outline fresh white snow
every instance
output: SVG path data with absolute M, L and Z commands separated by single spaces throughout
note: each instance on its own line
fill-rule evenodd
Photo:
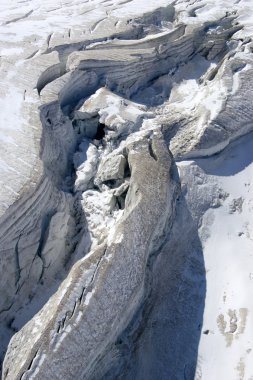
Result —
M 194 161 L 183 161 L 177 165 L 187 171 L 191 168 L 191 173 L 196 175 L 200 169 L 205 182 L 208 186 L 205 191 L 215 192 L 221 189 L 223 196 L 219 207 L 211 207 L 204 213 L 199 231 L 202 243 L 206 274 L 206 293 L 203 326 L 198 354 L 198 361 L 203 380 L 209 380 L 230 379 L 228 380 L 252 379 L 253 371 L 253 310 L 252 306 L 253 292 L 253 165 L 253 138 L 252 134 L 242 139 L 218 156 L 211 158 Z M 188 200 L 193 208 L 196 200 L 196 188 L 188 182 Z
M 206 273 L 207 286 L 202 333 L 199 346 L 198 361 L 202 380 L 253 380 L 253 172 L 253 136 L 249 135 L 232 145 L 220 155 L 206 159 L 186 160 L 177 164 L 188 189 L 187 198 L 195 219 L 199 218 L 199 235 L 202 242 Z M 113 0 L 109 3 L 98 0 L 89 1 L 33 0 L 26 2 L 20 2 L 16 0 L 1 0 L 0 9 L 1 60 L 0 103 L 1 114 L 0 123 L 0 170 L 2 203 L 0 207 L 0 211 L 5 211 L 16 199 L 22 186 L 27 182 L 37 153 L 31 141 L 33 125 L 29 125 L 24 117 L 24 109 L 27 103 L 34 104 L 39 103 L 37 91 L 24 93 L 26 82 L 24 74 L 28 57 L 32 54 L 39 55 L 51 46 L 49 40 L 65 41 L 62 36 L 68 34 L 71 43 L 88 40 L 91 34 L 97 31 L 101 22 L 109 15 L 121 18 L 138 15 L 156 8 L 158 4 L 157 0 L 135 0 L 131 1 Z M 203 116 L 198 125 L 199 134 L 203 133 L 203 121 L 206 113 L 211 113 L 211 120 L 216 117 L 226 99 L 225 88 L 221 82 L 201 91 L 198 79 L 206 62 L 203 58 L 198 63 L 193 60 L 188 66 L 179 69 L 173 84 L 164 76 L 162 81 L 164 97 L 168 97 L 168 106 L 191 113 L 199 104 L 203 105 Z M 252 0 L 207 0 L 197 2 L 196 17 L 189 17 L 185 11 L 188 1 L 177 1 L 177 9 L 181 9 L 178 19 L 190 25 L 214 20 L 229 11 L 238 10 L 238 22 L 244 24 L 244 28 L 236 33 L 234 37 L 252 36 L 253 30 Z M 83 196 L 82 203 L 86 209 L 88 225 L 95 230 L 94 239 L 98 242 L 103 230 L 111 230 L 109 242 L 112 237 L 115 220 L 121 211 L 114 215 L 110 215 L 113 198 L 109 191 L 103 198 L 97 191 L 89 191 Z M 80 152 L 76 154 L 77 181 L 76 187 L 87 187 L 96 170 L 97 152 L 95 146 L 80 146 Z M 125 107 L 116 96 L 107 95 L 106 104 L 100 114 L 102 123 L 124 123 L 125 119 L 118 116 L 120 107 Z M 43 302 L 42 289 L 38 294 L 39 301 L 34 300 L 32 306 L 26 305 L 15 322 L 14 327 L 20 328 L 29 315 L 34 314 L 32 308 L 37 311 Z M 135 107 L 134 103 L 128 103 L 126 116 L 134 121 L 145 112 Z M 199 205 L 206 196 L 214 197 L 216 201 L 203 211 Z M 239 74 L 234 74 L 231 95 L 235 94 L 240 86 Z M 138 100 L 147 99 L 153 95 L 154 87 L 141 94 Z M 13 163 L 19 155 L 20 150 L 22 155 L 20 163 L 23 168 L 22 174 Z M 192 176 L 197 176 L 201 171 L 201 179 L 197 190 Z M 216 191 L 221 191 L 222 196 L 219 205 L 214 195 Z M 159 0 L 159 7 L 166 6 L 173 1 Z M 144 122 L 142 127 L 153 128 L 152 120 Z M 198 154 L 212 154 L 216 151 L 211 147 L 210 151 L 203 151 Z M 204 71 L 213 69 L 216 64 L 212 62 Z M 193 77 L 186 77 L 189 70 Z M 229 141 L 216 148 L 223 148 Z M 170 27 L 169 23 L 166 27 L 165 35 Z M 89 303 L 90 292 L 85 302 Z M 6 342 L 10 339 L 6 332 Z M 158 79 L 157 86 L 162 85 Z M 86 162 L 84 156 L 87 149 Z M 243 70 L 249 69 L 248 64 Z M 132 138 L 137 139 L 138 133 Z

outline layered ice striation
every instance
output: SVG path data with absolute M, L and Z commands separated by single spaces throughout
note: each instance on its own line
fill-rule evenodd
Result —
M 2 379 L 201 379 L 249 379 L 253 376 L 252 345 L 251 227 L 252 125 L 252 5 L 247 1 L 136 1 L 47 1 L 13 2 L 12 7 L 4 0 L 1 4 L 1 57 L 0 102 L 2 113 L 0 128 L 0 174 L 1 179 L 0 208 L 0 336 L 2 357 L 6 351 L 2 372 Z

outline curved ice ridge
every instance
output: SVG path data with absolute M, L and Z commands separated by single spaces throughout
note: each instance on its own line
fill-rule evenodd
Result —
M 167 237 L 173 220 L 177 190 L 175 175 L 170 172 L 171 160 L 167 145 L 176 159 L 182 159 L 212 155 L 222 150 L 232 141 L 252 130 L 253 107 L 250 98 L 252 76 L 251 39 L 244 35 L 240 37 L 242 27 L 233 11 L 199 22 L 190 22 L 198 13 L 198 8 L 190 6 L 185 15 L 179 3 L 131 19 L 110 17 L 101 20 L 90 28 L 91 37 L 71 43 L 61 42 L 59 37 L 49 34 L 44 50 L 28 56 L 20 86 L 27 88 L 22 95 L 26 101 L 23 114 L 35 127 L 34 138 L 34 158 L 32 174 L 19 181 L 19 188 L 11 204 L 4 207 L 0 223 L 1 233 L 1 255 L 4 259 L 1 268 L 1 283 L 4 290 L 0 307 L 0 319 L 14 329 L 13 317 L 39 290 L 34 286 L 45 287 L 53 284 L 55 276 L 69 264 L 84 256 L 72 269 L 59 289 L 43 308 L 12 340 L 5 359 L 3 379 L 23 378 L 92 378 L 97 362 L 104 362 L 99 376 L 103 377 L 107 369 L 103 357 L 133 320 L 137 320 L 138 310 L 145 300 L 148 290 L 144 290 L 148 258 L 156 254 Z M 33 90 L 26 76 L 36 61 L 38 66 L 32 80 Z M 58 359 L 75 355 L 76 360 L 63 366 Z M 105 135 L 101 142 L 97 134 L 102 127 Z M 86 257 L 90 244 L 93 250 Z M 73 173 L 73 155 L 76 174 Z M 99 218 L 94 223 L 94 215 Z

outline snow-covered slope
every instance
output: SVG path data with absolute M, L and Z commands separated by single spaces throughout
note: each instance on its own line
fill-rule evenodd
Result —
M 251 133 L 234 143 L 220 154 L 210 158 L 182 161 L 177 164 L 181 179 L 182 193 L 177 206 L 177 214 L 167 242 L 157 258 L 153 272 L 153 293 L 150 300 L 152 307 L 145 323 L 145 330 L 138 341 L 137 350 L 132 357 L 133 363 L 126 379 L 136 378 L 189 379 L 193 378 L 200 379 L 252 379 L 252 309 L 251 305 L 252 293 L 252 239 L 251 235 L 252 215 L 252 166 L 253 156 L 252 151 L 253 137 Z
M 23 2 L 2 0 L 1 4 L 0 33 L 0 105 L 2 112 L 0 124 L 0 287 L 0 340 L 3 353 L 10 337 L 17 331 L 9 344 L 3 367 L 3 379 L 159 379 L 250 380 L 253 376 L 252 318 L 253 266 L 251 230 L 253 115 L 252 91 L 253 75 L 253 5 L 250 0 L 150 1 L 93 0 L 88 1 L 32 0 Z
M 199 352 L 199 360 L 203 378 L 239 378 L 250 379 L 252 375 L 252 364 L 253 326 L 251 300 L 253 295 L 252 276 L 252 255 L 253 243 L 251 235 L 253 219 L 252 214 L 252 207 L 253 145 L 252 134 L 233 145 L 220 157 L 215 158 L 207 162 L 200 160 L 197 164 L 207 175 L 211 177 L 224 192 L 225 198 L 220 207 L 208 210 L 203 216 L 200 235 L 203 242 L 207 284 L 207 289 L 204 314 L 203 327 L 205 333 L 200 341 Z

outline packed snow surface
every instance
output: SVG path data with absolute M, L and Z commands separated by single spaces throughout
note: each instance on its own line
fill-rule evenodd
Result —
M 102 379 L 117 378 L 129 380 L 253 380 L 253 106 L 252 102 L 253 74 L 253 0 L 127 0 L 28 0 L 0 0 L 0 268 L 0 357 L 7 351 L 3 367 L 3 380 L 54 378 Z M 77 359 L 69 362 L 68 352 Z

